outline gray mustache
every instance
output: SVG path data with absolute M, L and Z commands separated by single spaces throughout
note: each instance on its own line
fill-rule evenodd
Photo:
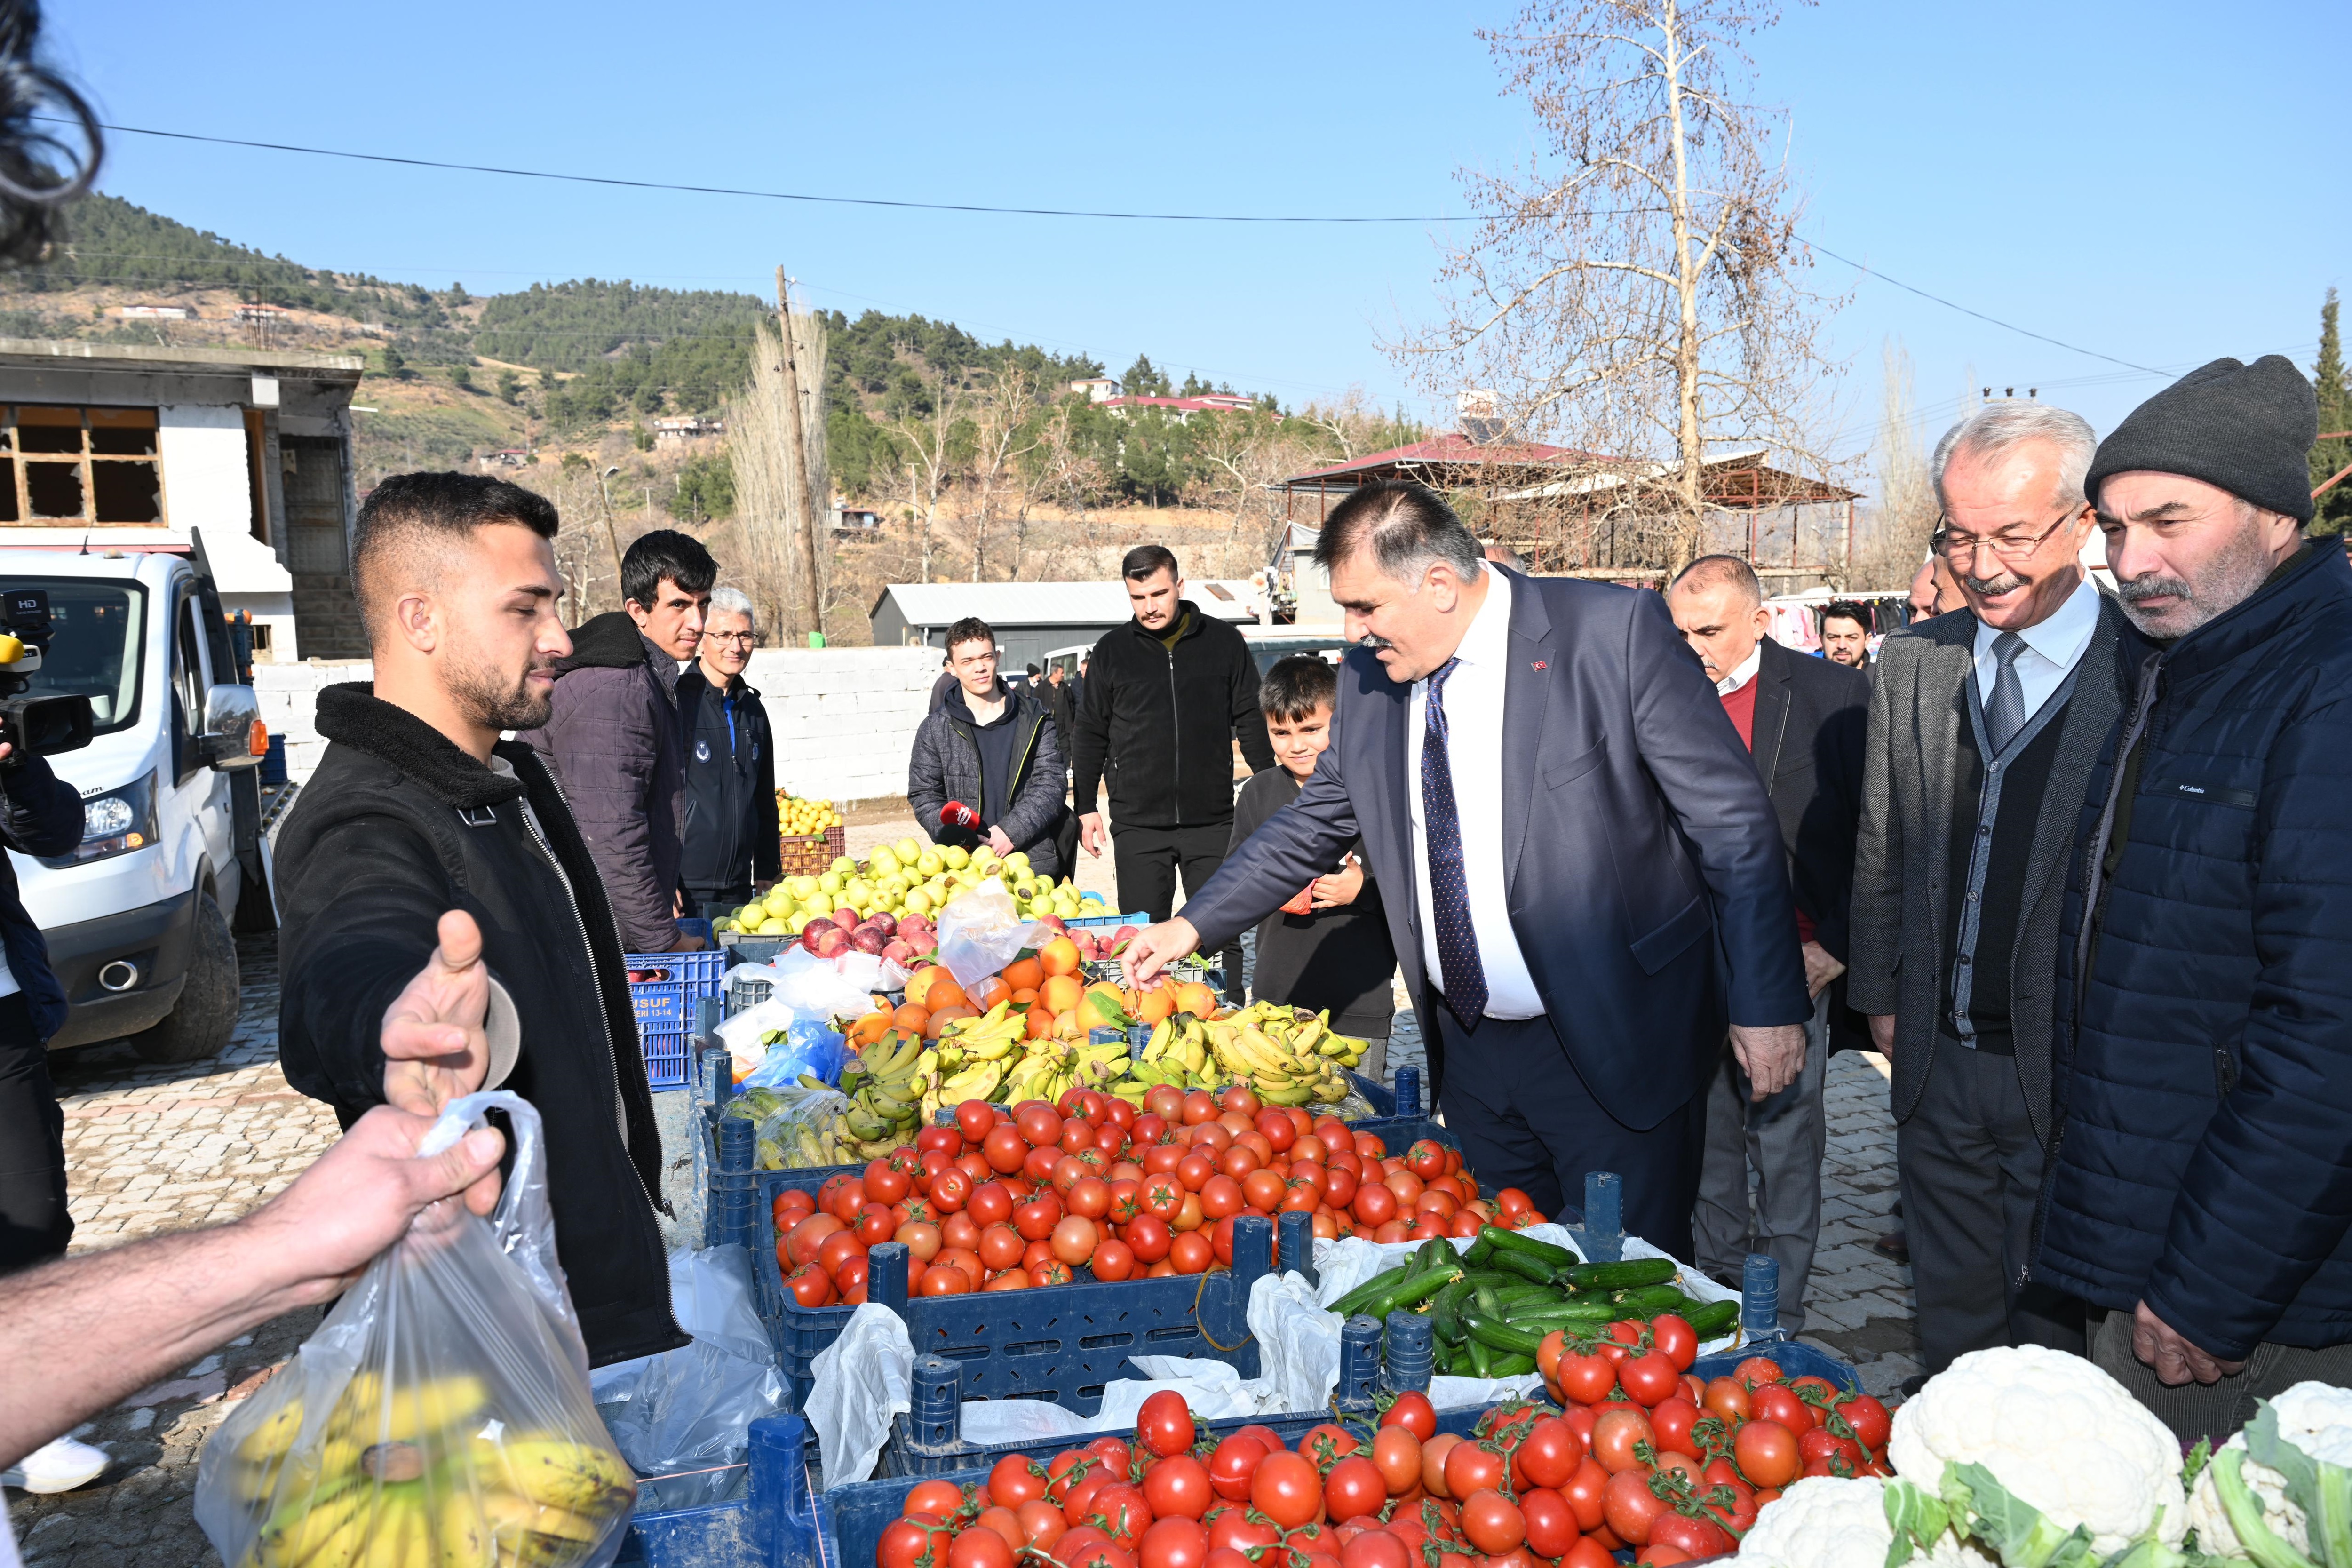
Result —
M 2151 598 L 2176 596 L 2185 601 L 2192 601 L 2195 596 L 2189 584 L 2183 580 L 2150 574 L 2137 578 L 2116 581 L 2116 596 L 2128 603 L 2139 603 Z

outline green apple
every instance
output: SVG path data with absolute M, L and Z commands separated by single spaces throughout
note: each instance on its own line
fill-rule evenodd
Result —
M 835 858 L 828 868 L 832 872 L 846 875 L 856 870 L 856 862 L 846 855 Z
M 840 873 L 829 870 L 818 877 L 818 890 L 826 895 L 838 895 L 844 890 L 845 879 Z
M 940 851 L 932 848 L 922 851 L 915 862 L 917 870 L 927 879 L 936 877 L 946 866 Z
M 902 865 L 912 865 L 919 857 L 922 847 L 917 839 L 910 837 L 903 838 L 892 847 L 895 857 Z
M 803 910 L 795 912 L 782 921 L 782 930 L 791 935 L 798 936 L 814 916 L 811 911 Z
M 904 911 L 910 914 L 927 914 L 936 906 L 928 893 L 920 889 L 907 893 L 904 901 Z
M 788 923 L 785 920 L 771 916 L 754 929 L 757 935 L 777 935 L 787 934 L 789 928 Z
M 803 914 L 813 916 L 829 914 L 836 905 L 835 901 L 829 894 L 821 891 L 797 905 L 795 915 Z
M 961 869 L 969 865 L 971 858 L 969 852 L 960 846 L 950 845 L 940 853 L 944 866 L 953 869 Z
M 803 874 L 790 879 L 790 893 L 795 899 L 804 899 L 818 891 L 818 879 L 814 875 Z
M 1017 873 L 1030 870 L 1032 861 L 1025 852 L 1017 850 L 1004 857 L 1003 863 L 1007 868 Z
M 877 876 L 886 876 L 897 868 L 897 858 L 888 847 L 885 846 L 876 848 L 869 862 L 870 870 Z

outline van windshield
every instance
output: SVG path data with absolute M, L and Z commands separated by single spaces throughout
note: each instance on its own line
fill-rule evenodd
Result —
M 12 578 L 0 581 L 0 588 L 40 588 L 48 595 L 53 633 L 40 669 L 29 675 L 28 694 L 39 696 L 82 694 L 91 701 L 96 733 L 122 730 L 137 720 L 141 691 L 142 648 L 146 609 L 144 588 L 135 583 L 82 578 Z

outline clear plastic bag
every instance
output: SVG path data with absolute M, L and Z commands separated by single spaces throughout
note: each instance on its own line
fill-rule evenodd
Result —
M 991 878 L 940 910 L 937 923 L 940 962 L 967 990 L 1011 963 L 1024 948 L 1037 945 L 1037 925 L 1023 918 L 1000 879 Z
M 204 1450 L 194 1502 L 196 1519 L 225 1563 L 246 1568 L 602 1568 L 618 1554 L 637 1485 L 592 1405 L 585 1349 L 556 1257 L 538 1112 L 514 1093 L 494 1090 L 453 1100 L 419 1150 L 425 1157 L 446 1149 L 493 1108 L 508 1114 L 516 1147 L 513 1165 L 495 1215 L 483 1220 L 454 1198 L 429 1206 L 344 1296 L 288 1367 L 226 1418 Z
M 754 1167 L 765 1170 L 814 1167 L 849 1163 L 854 1156 L 843 1144 L 848 1137 L 845 1119 L 852 1102 L 836 1089 L 813 1089 L 792 1084 L 766 1088 L 770 1108 L 760 1117 L 755 1136 Z

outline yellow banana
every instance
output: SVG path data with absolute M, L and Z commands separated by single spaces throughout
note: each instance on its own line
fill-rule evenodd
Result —
M 237 1443 L 236 1453 L 239 1458 L 257 1462 L 272 1461 L 284 1456 L 291 1447 L 303 1420 L 304 1407 L 302 1400 L 298 1396 L 287 1400 L 261 1421 Z
M 483 1468 L 502 1476 L 512 1490 L 534 1502 L 599 1516 L 613 1512 L 615 1497 L 634 1498 L 635 1478 L 616 1457 L 603 1449 L 560 1436 L 525 1437 L 499 1445 L 496 1461 L 486 1462 Z
M 499 1554 L 491 1531 L 473 1494 L 461 1489 L 443 1500 L 435 1525 L 433 1550 L 428 1560 L 432 1568 L 496 1568 Z
M 505 1491 L 488 1491 L 480 1500 L 483 1515 L 500 1545 L 502 1556 L 530 1535 L 551 1536 L 571 1542 L 593 1542 L 601 1532 L 603 1519 L 583 1516 L 569 1509 L 541 1503 L 525 1497 Z
M 366 1506 L 373 1495 L 371 1488 L 348 1483 L 330 1492 L 307 1492 L 284 1503 L 263 1526 L 255 1542 L 255 1554 L 267 1568 L 292 1568 L 307 1561 L 339 1532 L 357 1521 L 364 1530 Z
M 425 1503 L 421 1483 L 383 1488 L 378 1495 L 373 1524 L 363 1549 L 355 1561 L 365 1568 L 421 1568 L 430 1547 L 430 1532 L 424 1510 Z
M 373 1372 L 355 1374 L 337 1409 L 330 1432 L 352 1436 L 362 1443 L 415 1441 L 467 1423 L 488 1404 L 488 1390 L 481 1379 L 468 1373 L 430 1380 L 411 1387 L 392 1389 L 388 1398 L 381 1398 L 381 1380 Z

